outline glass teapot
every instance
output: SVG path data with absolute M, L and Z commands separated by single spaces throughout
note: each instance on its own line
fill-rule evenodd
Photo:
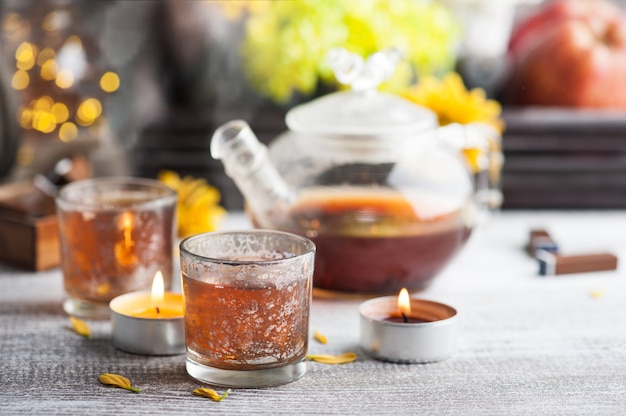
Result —
M 414 291 L 425 288 L 464 245 L 477 222 L 483 204 L 477 196 L 476 182 L 462 156 L 458 144 L 470 137 L 469 126 L 438 127 L 436 114 L 398 96 L 377 91 L 376 86 L 393 73 L 399 54 L 393 50 L 382 51 L 369 57 L 367 61 L 344 50 L 333 50 L 328 59 L 339 81 L 352 86 L 350 90 L 335 92 L 293 108 L 287 113 L 286 120 L 289 130 L 270 143 L 269 148 L 259 142 L 247 123 L 241 120 L 234 120 L 216 129 L 211 142 L 211 155 L 222 161 L 227 174 L 232 178 L 245 198 L 247 210 L 255 227 L 286 231 L 309 237 L 317 246 L 313 285 L 319 291 L 370 294 L 396 293 L 402 288 Z

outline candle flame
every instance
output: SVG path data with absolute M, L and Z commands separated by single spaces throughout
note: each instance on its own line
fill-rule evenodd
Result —
M 398 307 L 402 314 L 407 316 L 410 315 L 411 311 L 411 307 L 409 294 L 406 288 L 403 288 L 400 292 L 398 298 Z
M 164 298 L 164 283 L 163 276 L 161 271 L 157 271 L 153 280 L 151 296 L 151 300 L 153 304 L 157 305 L 163 302 Z

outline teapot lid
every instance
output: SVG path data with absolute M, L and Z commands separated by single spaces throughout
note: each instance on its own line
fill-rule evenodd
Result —
M 325 135 L 366 136 L 405 135 L 418 133 L 437 127 L 437 118 L 435 113 L 394 94 L 380 92 L 376 90 L 377 85 L 392 75 L 400 55 L 398 51 L 394 49 L 379 52 L 371 56 L 365 61 L 358 55 L 336 48 L 329 53 L 329 63 L 339 82 L 350 85 L 353 89 L 333 93 L 295 107 L 287 113 L 286 124 L 293 131 L 301 133 Z

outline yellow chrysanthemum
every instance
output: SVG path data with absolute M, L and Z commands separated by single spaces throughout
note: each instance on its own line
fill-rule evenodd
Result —
M 403 96 L 413 102 L 430 109 L 437 114 L 441 126 L 452 123 L 467 124 L 477 122 L 481 122 L 491 126 L 500 134 L 504 131 L 504 123 L 500 117 L 502 109 L 498 102 L 487 98 L 483 89 L 477 88 L 468 91 L 459 73 L 452 72 L 440 80 L 434 77 L 424 77 L 417 84 L 406 91 Z
M 211 186 L 203 179 L 197 179 L 190 176 L 186 176 L 181 179 L 179 175 L 172 171 L 167 170 L 159 173 L 158 179 L 166 185 L 177 191 L 178 197 L 178 202 L 177 206 L 178 214 L 178 225 L 177 230 L 179 238 L 184 238 L 188 236 L 205 232 L 213 231 L 217 229 L 222 218 L 226 215 L 227 211 L 218 204 L 221 196 L 219 190 Z

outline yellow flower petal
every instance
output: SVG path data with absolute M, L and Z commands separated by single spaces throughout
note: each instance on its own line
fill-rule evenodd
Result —
M 604 296 L 604 292 L 600 290 L 593 290 L 589 293 L 592 298 L 600 298 Z
M 132 387 L 129 379 L 123 376 L 115 374 L 108 373 L 104 373 L 99 376 L 99 381 L 103 384 L 125 389 L 136 393 L 140 393 L 140 388 Z
M 322 344 L 326 344 L 327 342 L 327 337 L 317 330 L 314 333 L 314 339 L 317 341 Z
M 322 354 L 310 355 L 307 356 L 307 359 L 318 362 L 326 364 L 342 364 L 349 363 L 355 361 L 357 357 L 354 352 L 349 352 L 339 355 Z
M 91 333 L 89 325 L 81 319 L 71 316 L 70 315 L 69 319 L 75 332 L 78 334 L 87 338 L 91 338 Z
M 221 395 L 214 390 L 209 388 L 197 388 L 192 392 L 196 395 L 208 398 L 212 400 L 217 402 L 221 401 L 227 397 L 231 391 L 230 389 L 227 390 Z

